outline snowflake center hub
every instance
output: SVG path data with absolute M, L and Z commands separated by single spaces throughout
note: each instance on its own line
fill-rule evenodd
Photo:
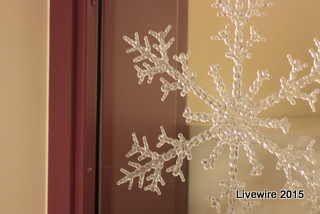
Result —
M 257 115 L 252 111 L 253 107 L 252 108 L 253 104 L 247 99 L 243 98 L 237 99 L 232 98 L 228 100 L 230 101 L 226 101 L 226 107 L 224 117 L 226 118 L 226 122 L 230 123 L 234 128 L 240 127 L 244 125 L 250 124 L 252 123 L 252 119 L 257 118 Z

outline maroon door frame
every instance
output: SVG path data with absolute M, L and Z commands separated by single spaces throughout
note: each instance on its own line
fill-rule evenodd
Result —
M 49 137 L 48 190 L 48 214 L 93 214 L 95 207 L 95 171 L 96 133 L 97 87 L 97 64 L 98 4 L 96 0 L 54 0 L 50 2 L 50 53 L 49 76 Z

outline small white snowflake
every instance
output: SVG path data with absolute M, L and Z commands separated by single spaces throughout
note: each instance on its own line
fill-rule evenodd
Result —
M 298 98 L 308 102 L 313 112 L 317 111 L 315 105 L 319 88 L 308 94 L 301 90 L 312 83 L 320 83 L 320 42 L 315 38 L 316 50 L 309 49 L 314 62 L 309 74 L 298 79 L 297 73 L 306 69 L 306 65 L 288 55 L 288 60 L 291 66 L 291 70 L 288 79 L 280 78 L 281 90 L 257 102 L 253 101 L 265 80 L 270 80 L 270 76 L 267 70 L 258 70 L 256 79 L 245 95 L 242 91 L 242 64 L 244 60 L 251 58 L 250 48 L 253 44 L 264 40 L 252 25 L 250 29 L 250 38 L 245 40 L 243 34 L 247 21 L 253 17 L 261 17 L 265 15 L 260 9 L 264 7 L 269 7 L 274 5 L 264 0 L 247 0 L 246 4 L 241 0 L 216 0 L 212 7 L 222 9 L 217 15 L 228 17 L 234 26 L 233 36 L 230 36 L 230 26 L 228 25 L 211 39 L 224 41 L 228 48 L 226 56 L 234 62 L 232 93 L 227 91 L 219 73 L 220 65 L 211 66 L 209 74 L 212 78 L 221 99 L 217 100 L 194 82 L 196 74 L 188 71 L 188 60 L 190 53 L 181 53 L 177 56 L 173 56 L 174 60 L 181 64 L 181 71 L 177 70 L 170 64 L 167 52 L 174 41 L 173 37 L 166 43 L 166 37 L 171 29 L 170 25 L 162 32 L 149 31 L 150 35 L 156 39 L 159 43 L 150 45 L 148 37 L 144 37 L 144 45 L 140 44 L 139 36 L 137 32 L 134 39 L 124 36 L 124 40 L 132 47 L 126 53 L 136 52 L 140 53 L 133 61 L 141 65 L 134 65 L 141 85 L 146 77 L 149 84 L 154 76 L 164 72 L 174 80 L 170 82 L 166 78 L 161 77 L 163 95 L 162 102 L 166 99 L 170 91 L 180 90 L 181 97 L 191 92 L 212 108 L 212 113 L 198 112 L 193 112 L 187 107 L 182 115 L 188 122 L 195 121 L 211 124 L 210 128 L 188 140 L 184 138 L 182 134 L 178 134 L 178 139 L 169 138 L 162 126 L 157 148 L 169 143 L 173 148 L 162 154 L 150 150 L 146 137 L 142 138 L 142 146 L 133 132 L 133 147 L 126 156 L 130 157 L 135 154 L 139 154 L 138 162 L 147 158 L 151 159 L 143 165 L 129 161 L 128 165 L 135 169 L 131 172 L 121 169 L 125 176 L 118 181 L 118 185 L 128 182 L 130 190 L 136 177 L 138 181 L 139 188 L 143 188 L 145 180 L 150 183 L 143 189 L 161 194 L 159 183 L 164 187 L 165 183 L 161 175 L 163 169 L 166 162 L 172 159 L 176 159 L 176 163 L 172 166 L 167 167 L 166 171 L 185 180 L 181 167 L 185 158 L 191 161 L 191 154 L 192 148 L 212 139 L 218 139 L 209 157 L 203 160 L 202 163 L 205 169 L 214 169 L 215 160 L 220 156 L 225 148 L 229 148 L 229 180 L 219 182 L 223 189 L 217 197 L 208 197 L 213 207 L 220 213 L 220 202 L 224 197 L 228 197 L 228 213 L 234 213 L 236 208 L 236 201 L 240 201 L 244 212 L 250 211 L 257 202 L 245 199 L 236 199 L 235 192 L 245 190 L 245 183 L 238 180 L 238 168 L 239 148 L 243 147 L 252 166 L 251 176 L 258 176 L 262 174 L 263 166 L 257 159 L 252 144 L 257 143 L 266 150 L 278 158 L 277 169 L 283 169 L 286 179 L 285 188 L 290 189 L 301 187 L 300 183 L 293 178 L 293 171 L 297 172 L 305 179 L 309 192 L 306 200 L 311 203 L 310 213 L 320 212 L 319 198 L 320 170 L 312 170 L 303 164 L 303 160 L 316 165 L 312 148 L 314 141 L 310 142 L 309 146 L 303 151 L 297 151 L 291 144 L 286 148 L 280 148 L 259 131 L 259 127 L 281 129 L 284 134 L 288 133 L 290 125 L 287 118 L 280 119 L 262 118 L 259 114 L 286 98 L 293 106 Z M 160 52 L 155 55 L 154 51 Z

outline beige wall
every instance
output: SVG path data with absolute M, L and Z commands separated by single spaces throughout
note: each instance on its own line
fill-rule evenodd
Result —
M 48 58 L 48 5 L 49 0 L 0 0 L 0 7 L 0 117 L 0 213 L 7 214 L 42 214 L 46 213 L 47 156 L 47 126 Z
M 273 8 L 265 9 L 269 17 L 256 19 L 251 22 L 262 35 L 267 38 L 267 42 L 257 44 L 252 48 L 253 58 L 244 64 L 244 78 L 243 87 L 245 92 L 255 78 L 257 69 L 268 69 L 273 79 L 265 83 L 257 97 L 261 99 L 280 89 L 279 77 L 288 77 L 290 66 L 285 55 L 289 53 L 312 66 L 312 59 L 308 52 L 308 48 L 315 48 L 313 41 L 314 36 L 320 38 L 320 12 L 320 1 L 308 0 L 303 1 L 299 0 L 273 1 L 277 5 Z M 197 82 L 208 91 L 218 97 L 215 87 L 211 78 L 207 75 L 210 65 L 219 63 L 222 67 L 221 74 L 229 91 L 231 91 L 232 70 L 232 62 L 224 57 L 226 46 L 220 41 L 213 41 L 209 38 L 222 29 L 227 20 L 216 16 L 217 9 L 213 9 L 210 5 L 215 1 L 201 0 L 189 0 L 189 49 L 193 52 L 189 64 L 191 71 L 198 73 Z M 217 183 L 226 176 L 227 162 L 227 151 L 217 163 L 217 168 L 213 171 L 206 172 L 200 163 L 202 159 L 208 157 L 215 142 L 209 142 L 193 150 L 193 158 L 190 164 L 189 179 L 189 214 L 207 214 L 216 213 L 204 198 L 219 193 L 220 188 Z M 290 105 L 285 101 L 267 111 L 263 115 L 269 117 L 288 117 L 292 125 L 290 135 L 284 138 L 276 134 L 272 135 L 278 143 L 301 143 L 302 138 L 292 137 L 292 134 L 320 136 L 320 102 L 317 103 L 317 113 L 312 113 L 307 102 L 298 101 L 296 106 Z M 275 170 L 275 158 L 265 152 L 261 149 L 257 148 L 259 159 L 266 166 L 262 177 L 250 177 L 250 165 L 245 157 L 241 161 L 240 178 L 247 182 L 249 190 L 263 190 L 264 186 L 272 190 L 277 190 L 283 187 L 284 177 L 280 171 Z M 262 206 L 252 213 L 306 213 L 297 201 L 280 201 L 264 200 Z M 210 112 L 210 109 L 194 96 L 188 96 L 188 105 L 193 111 Z M 208 127 L 192 122 L 190 129 L 191 136 Z M 245 152 L 241 150 L 241 156 L 245 156 Z M 221 213 L 226 213 L 226 206 Z

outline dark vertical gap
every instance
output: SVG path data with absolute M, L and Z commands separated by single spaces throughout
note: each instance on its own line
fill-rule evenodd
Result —
M 102 50 L 103 52 L 102 31 L 103 27 L 102 26 L 102 6 L 103 0 L 98 0 L 98 30 L 97 51 L 97 96 L 96 123 L 96 161 L 95 188 L 95 214 L 99 214 L 100 212 L 100 185 L 101 180 L 100 177 L 100 165 L 101 161 L 100 160 L 101 154 L 100 156 L 101 150 L 101 114 L 102 96 L 101 98 L 102 92 L 101 94 L 102 88 Z
M 176 21 L 177 30 L 176 34 L 177 42 L 177 48 L 176 50 L 178 54 L 182 52 L 186 53 L 188 50 L 188 6 L 189 0 L 177 0 L 177 9 L 176 13 L 177 18 Z M 181 182 L 180 180 L 176 180 L 176 186 L 175 197 L 176 201 L 175 208 L 175 214 L 184 214 L 188 213 L 188 181 L 189 183 L 188 175 L 189 161 L 185 160 L 183 162 L 182 170 L 186 178 L 186 182 Z M 176 93 L 176 132 L 184 135 L 186 139 L 189 139 L 189 133 L 188 128 L 184 119 L 181 114 L 184 110 L 186 106 L 186 97 L 184 98 L 179 95 L 179 93 Z
M 71 202 L 70 208 L 70 212 L 75 214 L 76 204 L 76 151 L 76 129 L 77 113 L 76 109 L 77 101 L 77 72 L 78 66 L 77 62 L 78 42 L 78 1 L 74 0 L 72 4 L 73 8 L 72 9 L 72 84 L 71 95 L 72 99 L 71 106 L 72 111 L 71 112 L 71 122 L 72 120 L 71 129 L 71 151 L 72 151 L 70 155 L 71 161 L 70 160 L 72 169 L 70 169 L 71 173 L 70 188 L 71 193 L 70 204 Z

